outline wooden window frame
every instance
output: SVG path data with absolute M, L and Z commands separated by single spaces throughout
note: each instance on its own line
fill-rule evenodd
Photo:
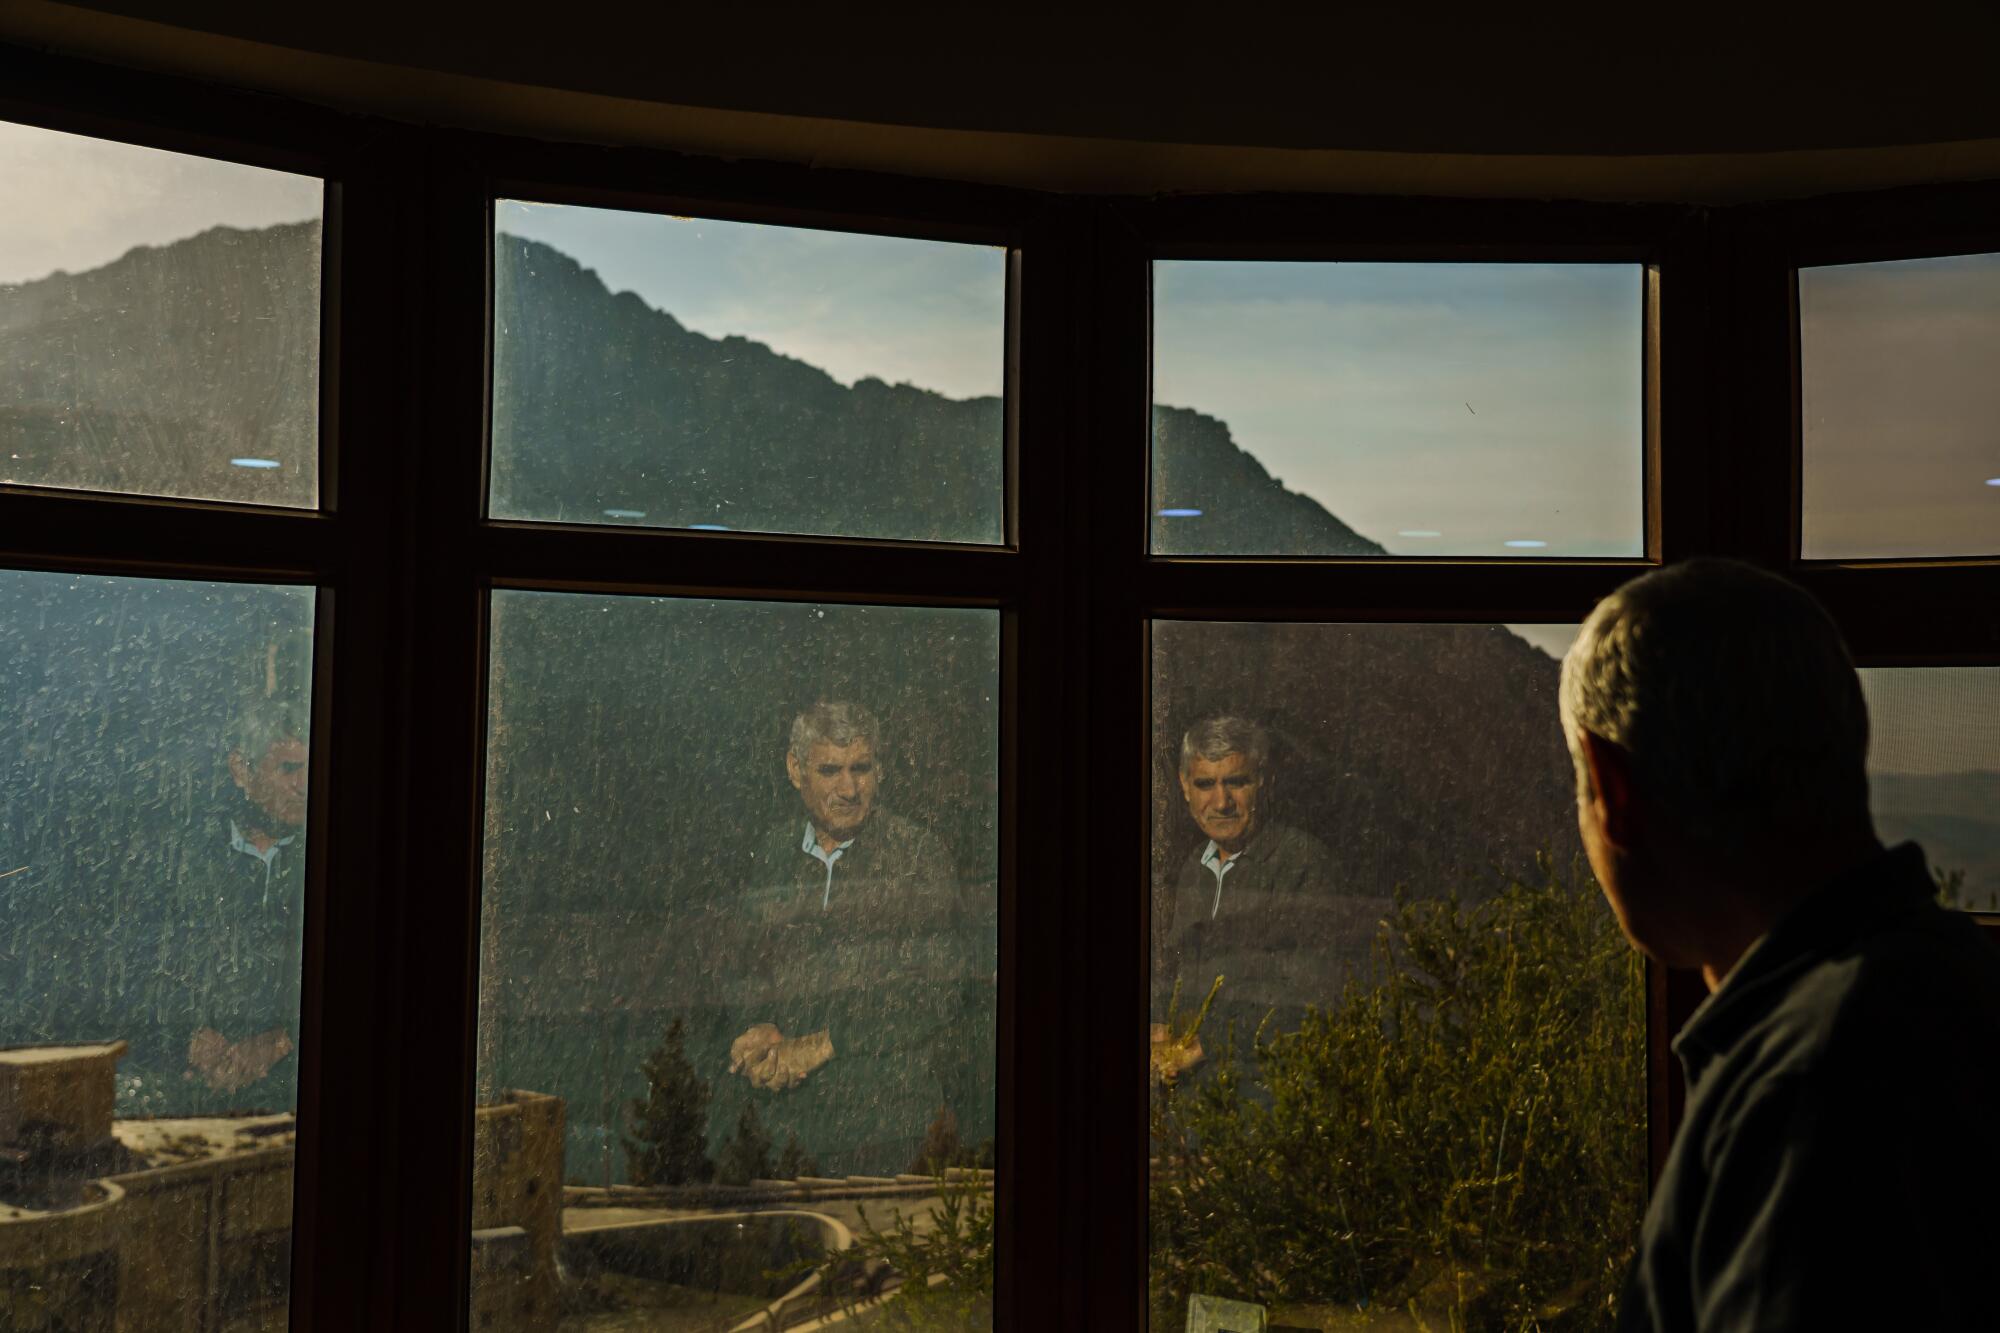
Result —
M 501 588 L 992 607 L 1002 618 L 997 1328 L 1144 1328 L 1146 1059 L 1135 1035 L 1145 1017 L 1148 792 L 1137 763 L 1150 746 L 1148 628 L 1154 619 L 1570 623 L 1623 580 L 1660 562 L 1706 553 L 1751 559 L 1795 576 L 1831 608 L 1863 663 L 2000 664 L 2000 587 L 1993 560 L 1806 563 L 1797 559 L 1797 373 L 1788 285 L 1803 256 L 1846 252 L 1882 258 L 2000 247 L 2000 185 L 1976 185 L 1733 207 L 1311 196 L 1102 199 L 422 128 L 0 46 L 0 118 L 326 177 L 321 510 L 297 511 L 0 485 L 0 567 L 300 584 L 319 587 L 292 1291 L 294 1329 L 464 1329 L 467 1313 L 488 593 Z M 489 521 L 485 516 L 491 202 L 497 195 L 1006 244 L 1009 248 L 1008 540 L 994 547 Z M 1147 550 L 1151 260 L 1195 257 L 1627 260 L 1647 265 L 1647 554 L 1640 560 L 1152 557 Z M 1679 1111 L 1667 1039 L 1699 997 L 1699 981 L 1649 968 L 1648 1071 L 1655 1169 Z

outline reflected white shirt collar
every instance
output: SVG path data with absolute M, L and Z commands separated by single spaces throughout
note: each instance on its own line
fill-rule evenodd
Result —
M 265 869 L 263 905 L 269 906 L 271 881 L 276 861 L 281 850 L 291 846 L 297 838 L 296 834 L 273 840 L 268 847 L 261 850 L 247 838 L 235 821 L 231 820 L 229 825 L 231 850 L 256 858 Z
M 1215 876 L 1216 890 L 1211 912 L 1211 919 L 1218 915 L 1224 879 L 1231 868 L 1243 859 L 1248 849 L 1241 850 L 1225 859 L 1220 855 L 1216 842 L 1212 839 L 1206 844 L 1199 861 Z
M 853 842 L 852 838 L 839 842 L 830 854 L 821 847 L 816 827 L 809 816 L 805 823 L 801 850 L 823 863 L 826 871 L 822 905 L 824 911 L 830 904 L 830 894 L 834 865 Z
M 280 850 L 289 846 L 296 840 L 296 834 L 273 840 L 267 848 L 261 850 L 246 837 L 238 825 L 232 820 L 229 824 L 231 849 L 257 858 L 268 869 L 275 860 Z

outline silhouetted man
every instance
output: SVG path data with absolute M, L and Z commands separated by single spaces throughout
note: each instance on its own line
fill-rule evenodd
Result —
M 1241 717 L 1221 715 L 1202 719 L 1185 733 L 1180 748 L 1179 787 L 1191 820 L 1206 840 L 1182 862 L 1156 925 L 1154 1063 L 1161 1074 L 1174 1075 L 1201 1059 L 1201 1040 L 1173 1043 L 1164 1023 L 1176 979 L 1181 985 L 1179 1029 L 1204 1000 L 1216 976 L 1227 978 L 1202 1031 L 1214 1039 L 1234 1024 L 1246 1038 L 1268 1013 L 1281 1029 L 1293 1028 L 1306 1005 L 1328 1002 L 1327 974 L 1314 944 L 1324 925 L 1324 908 L 1334 893 L 1330 852 L 1316 837 L 1270 816 L 1274 786 L 1268 734 L 1262 726 Z
M 881 805 L 880 724 L 859 705 L 836 701 L 818 703 L 796 716 L 785 756 L 786 773 L 803 806 L 751 850 L 741 890 L 719 902 L 722 935 L 739 943 L 718 961 L 720 988 L 733 996 L 726 1068 L 711 1108 L 711 1124 L 726 1132 L 747 1095 L 780 1145 L 792 1136 L 828 1170 L 890 1172 L 906 1169 L 931 1117 L 943 1105 L 977 1125 L 990 1077 L 989 1007 L 977 1006 L 976 965 L 950 852 L 938 836 Z
M 1621 1327 L 1650 1330 L 1972 1329 L 2000 1324 L 1989 1272 L 2000 1243 L 2000 1167 L 1983 1143 L 2000 1116 L 2000 957 L 1969 919 L 1940 909 L 1922 850 L 1909 844 L 1885 851 L 1872 828 L 1865 771 L 1869 724 L 1858 680 L 1832 621 L 1797 587 L 1745 566 L 1705 561 L 1678 565 L 1631 582 L 1595 609 L 1562 665 L 1561 714 L 1578 770 L 1580 831 L 1600 884 L 1632 944 L 1669 965 L 1701 970 L 1712 993 L 1674 1041 L 1689 1084 L 1686 1114 L 1652 1200 L 1621 1309 Z

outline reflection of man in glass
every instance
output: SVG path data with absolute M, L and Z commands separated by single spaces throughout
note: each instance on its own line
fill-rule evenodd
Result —
M 909 1165 L 909 1151 L 937 1109 L 965 1097 L 965 1064 L 976 1057 L 958 1031 L 967 1020 L 958 988 L 969 972 L 953 860 L 940 837 L 881 805 L 880 726 L 868 710 L 846 701 L 819 702 L 795 717 L 784 763 L 804 810 L 781 823 L 750 856 L 750 878 L 729 912 L 752 936 L 730 961 L 741 970 L 726 983 L 738 995 L 724 1081 L 718 1089 L 711 1123 L 728 1127 L 746 1090 L 781 1144 L 790 1134 L 831 1169 L 894 1171 Z
M 303 885 L 307 752 L 304 722 L 293 705 L 273 698 L 259 701 L 239 716 L 230 730 L 228 768 L 241 800 L 228 822 L 228 872 L 220 876 L 219 901 L 232 919 L 220 924 L 219 940 L 228 946 L 209 993 L 195 1011 L 206 1018 L 189 1038 L 189 1072 L 216 1093 L 232 1094 L 261 1082 L 295 1049 L 291 1034 L 297 1015 L 299 915 Z M 290 1106 L 287 1094 L 273 1109 Z
M 1313 836 L 1270 816 L 1274 785 L 1268 733 L 1262 726 L 1239 716 L 1217 715 L 1200 720 L 1184 734 L 1180 750 L 1179 787 L 1190 817 L 1206 840 L 1181 864 L 1156 927 L 1155 1018 L 1162 1018 L 1175 981 L 1181 981 L 1183 1011 L 1197 1009 L 1217 975 L 1227 978 L 1210 1021 L 1257 1017 L 1273 1008 L 1289 1010 L 1325 1000 L 1289 966 L 1309 946 L 1312 909 L 1332 893 L 1329 849 Z M 1165 1076 L 1178 1073 L 1202 1059 L 1200 1038 L 1177 1042 L 1162 1022 L 1152 1032 L 1156 1068 Z
M 124 1066 L 128 1078 L 136 1078 L 134 1110 L 150 1114 L 294 1109 L 306 812 L 307 737 L 305 663 L 309 642 L 304 635 L 267 647 L 253 700 L 232 719 L 223 737 L 230 786 L 224 807 L 177 840 L 162 901 L 165 920 L 144 912 L 122 925 L 137 937 L 128 953 L 140 972 L 133 1049 Z M 163 935 L 181 942 L 170 960 L 153 950 Z
M 787 776 L 806 808 L 803 824 L 787 822 L 769 840 L 759 861 L 808 896 L 817 888 L 821 912 L 832 912 L 837 871 L 844 891 L 849 882 L 906 881 L 916 893 L 934 892 L 948 884 L 950 860 L 939 840 L 892 812 L 874 813 L 879 777 L 875 748 L 880 726 L 867 710 L 847 702 L 822 702 L 796 716 L 786 756 Z M 778 1092 L 796 1085 L 835 1055 L 830 1032 L 786 1033 L 767 1021 L 746 1029 L 731 1046 L 730 1072 L 743 1075 L 753 1086 Z

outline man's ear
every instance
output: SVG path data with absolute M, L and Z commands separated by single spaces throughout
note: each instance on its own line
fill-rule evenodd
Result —
M 1609 845 L 1621 850 L 1631 850 L 1641 835 L 1641 819 L 1636 797 L 1632 755 L 1625 748 L 1587 731 L 1580 731 L 1583 755 L 1590 782 L 1590 790 L 1586 798 L 1594 807 L 1595 821 Z
M 232 750 L 228 756 L 227 764 L 233 782 L 240 789 L 246 791 L 250 777 L 250 767 L 240 751 Z
M 803 771 L 796 754 L 787 749 L 786 756 L 786 768 L 791 785 L 796 789 L 802 790 L 804 783 Z

